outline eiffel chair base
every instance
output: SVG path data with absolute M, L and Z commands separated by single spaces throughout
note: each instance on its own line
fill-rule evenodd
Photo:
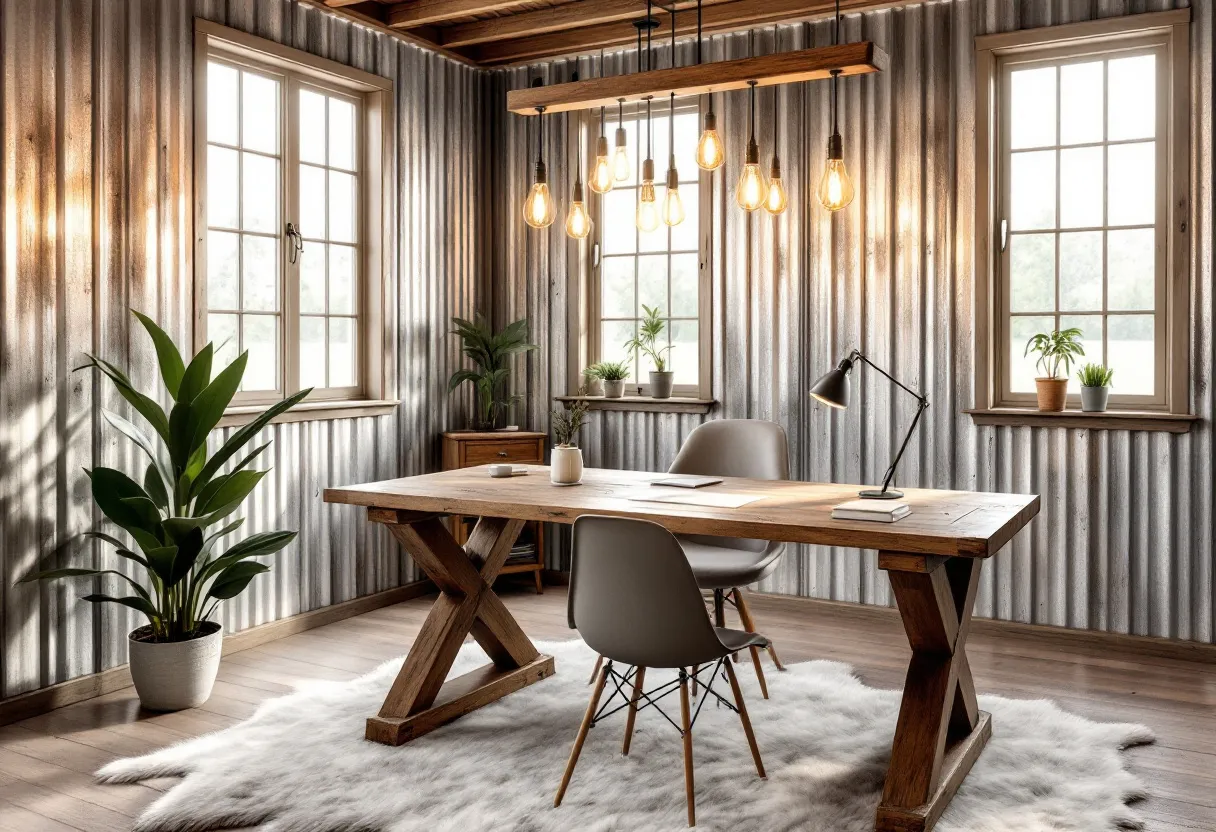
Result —
M 560 806 L 570 782 L 589 730 L 601 721 L 623 709 L 628 711 L 622 753 L 628 755 L 637 713 L 651 706 L 679 732 L 683 740 L 686 800 L 689 826 L 695 826 L 695 798 L 692 744 L 692 729 L 706 701 L 711 698 L 739 715 L 759 778 L 766 775 L 738 681 L 729 658 L 725 657 L 710 665 L 702 666 L 692 673 L 679 669 L 677 678 L 647 691 L 643 689 L 646 667 L 630 667 L 622 674 L 615 669 L 612 660 L 603 661 L 601 656 L 602 665 L 598 663 L 594 689 L 569 757 L 554 803 L 555 807 Z M 659 701 L 678 690 L 682 714 L 678 723 L 659 706 Z M 732 693 L 733 702 L 729 701 L 712 689 L 719 675 L 728 682 Z M 695 680 L 705 691 L 693 710 L 688 689 Z M 610 684 L 613 690 L 601 706 L 600 701 L 604 691 Z M 624 702 L 614 705 L 618 696 Z

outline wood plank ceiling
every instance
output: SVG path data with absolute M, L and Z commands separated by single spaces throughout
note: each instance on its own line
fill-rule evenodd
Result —
M 633 44 L 637 34 L 631 23 L 646 16 L 646 0 L 306 0 L 369 25 L 388 30 L 404 38 L 479 66 L 501 66 Z M 703 0 L 703 30 L 706 34 L 742 29 L 757 25 L 805 20 L 832 15 L 835 0 Z M 677 32 L 683 37 L 696 32 L 696 0 L 666 0 L 654 3 L 653 14 L 661 20 L 656 36 L 670 35 L 669 11 L 675 8 Z M 894 5 L 889 0 L 841 0 L 841 11 L 856 11 Z

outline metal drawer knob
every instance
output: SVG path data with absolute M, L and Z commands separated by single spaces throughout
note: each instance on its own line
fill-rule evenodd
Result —
M 499 451 L 497 455 L 500 457 L 507 457 L 508 453 L 505 451 Z

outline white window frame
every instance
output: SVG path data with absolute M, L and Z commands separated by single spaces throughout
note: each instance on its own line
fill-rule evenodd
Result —
M 1134 54 L 1152 50 L 1162 57 L 1158 76 L 1157 173 L 1157 277 L 1154 296 L 1155 390 L 1153 395 L 1122 395 L 1115 386 L 1109 403 L 1112 411 L 1185 414 L 1188 408 L 1190 135 L 1189 76 L 1189 10 L 1183 9 L 976 37 L 976 263 L 976 413 L 1035 408 L 1034 393 L 1011 393 L 1007 374 L 1010 367 L 1008 253 L 1002 246 L 1002 220 L 1008 219 L 1008 172 L 1009 154 L 1006 81 L 1010 66 L 1032 66 L 1035 62 L 1061 63 L 1123 51 Z M 1080 396 L 1069 394 L 1068 407 L 1078 407 Z
M 602 197 L 585 186 L 588 210 L 594 224 L 585 246 L 578 246 L 570 261 L 578 266 L 573 272 L 580 284 L 572 289 L 577 301 L 569 304 L 577 317 L 570 320 L 571 338 L 568 387 L 572 396 L 582 382 L 582 369 L 601 360 L 601 302 L 600 279 L 604 258 L 602 254 Z M 713 173 L 697 168 L 696 185 L 698 192 L 698 380 L 696 384 L 675 384 L 672 396 L 684 399 L 709 400 L 712 387 L 712 272 L 711 257 Z M 599 110 L 581 112 L 579 118 L 570 120 L 573 133 L 567 137 L 571 143 L 582 142 L 584 159 L 593 160 L 600 129 Z M 668 150 L 664 148 L 653 148 L 656 171 L 656 192 L 661 203 L 667 165 Z M 675 101 L 675 114 L 694 112 L 703 120 L 703 102 L 689 98 Z M 626 397 L 650 397 L 650 386 L 644 377 L 626 388 Z M 634 142 L 632 163 L 636 177 L 640 172 L 644 149 L 640 140 Z M 616 125 L 616 112 L 607 112 L 605 128 L 611 144 Z M 655 102 L 651 118 L 668 118 L 667 102 Z M 625 113 L 625 120 L 645 124 L 644 112 Z M 685 188 L 690 183 L 685 179 L 681 184 Z M 636 133 L 639 138 L 643 135 L 640 128 Z
M 194 52 L 194 227 L 194 296 L 193 339 L 195 352 L 208 343 L 206 245 L 208 229 L 206 200 L 207 154 L 207 64 L 213 60 L 275 77 L 282 85 L 280 167 L 282 187 L 279 236 L 281 273 L 280 280 L 279 374 L 277 391 L 238 392 L 220 426 L 238 424 L 299 388 L 299 266 L 290 262 L 285 231 L 288 221 L 299 227 L 299 218 L 288 215 L 287 206 L 298 204 L 298 139 L 287 127 L 294 119 L 301 86 L 357 103 L 356 139 L 358 190 L 356 237 L 359 255 L 357 266 L 357 384 L 350 387 L 319 389 L 279 421 L 390 413 L 396 403 L 394 315 L 394 243 L 393 218 L 394 144 L 393 81 L 207 21 L 196 18 Z

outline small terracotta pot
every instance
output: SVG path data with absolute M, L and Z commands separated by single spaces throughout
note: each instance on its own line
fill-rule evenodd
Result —
M 1039 411 L 1057 412 L 1065 410 L 1068 378 L 1036 378 L 1037 402 Z

